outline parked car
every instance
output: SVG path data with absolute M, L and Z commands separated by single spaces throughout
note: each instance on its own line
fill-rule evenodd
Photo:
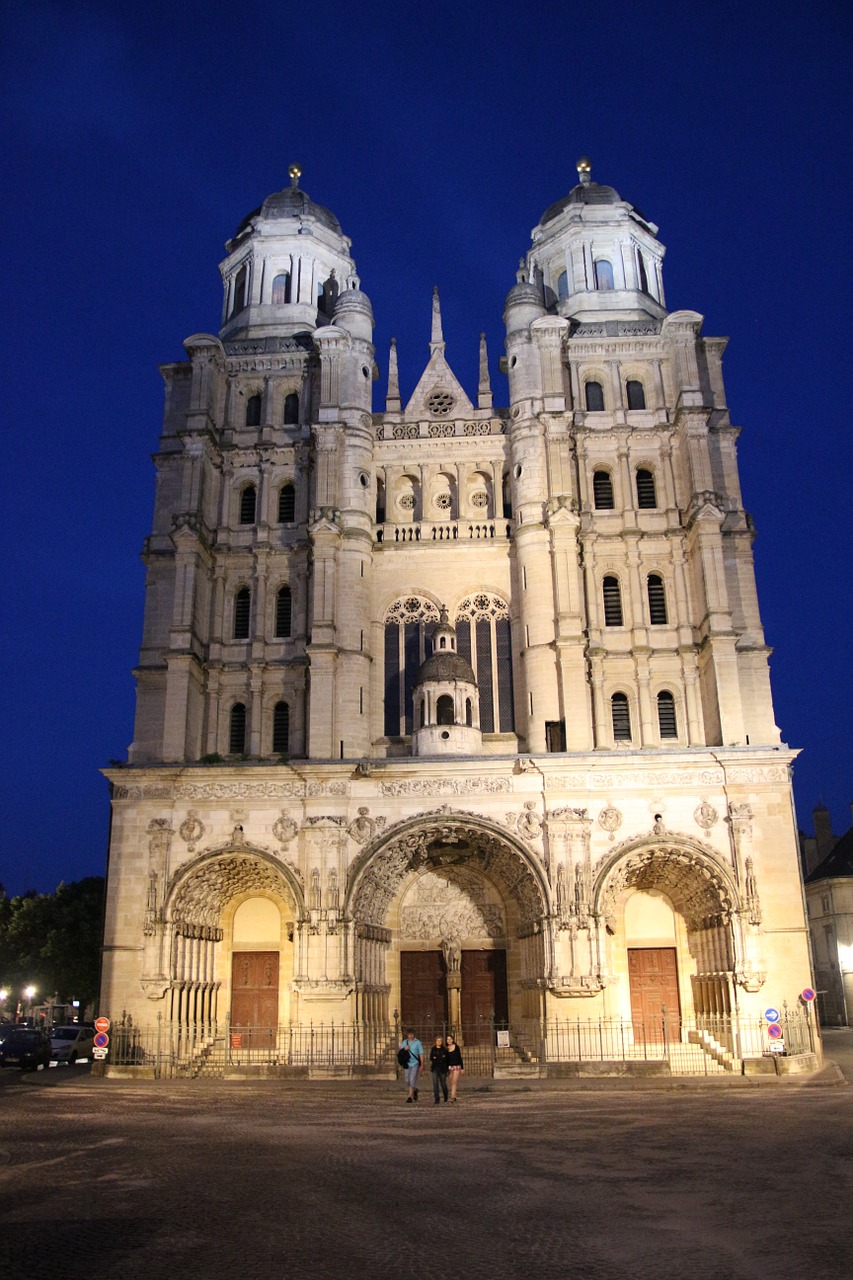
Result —
M 95 1030 L 93 1026 L 82 1024 L 54 1027 L 50 1035 L 51 1056 L 53 1060 L 71 1063 L 83 1058 L 91 1058 L 94 1045 Z
M 45 1029 L 13 1026 L 0 1028 L 0 1066 L 16 1066 L 35 1070 L 39 1065 L 47 1066 L 51 1057 L 51 1043 L 48 1033 Z

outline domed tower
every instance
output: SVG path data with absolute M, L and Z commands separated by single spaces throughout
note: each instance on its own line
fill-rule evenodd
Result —
M 457 650 L 455 629 L 449 624 L 447 609 L 442 607 L 439 624 L 432 635 L 433 651 L 420 667 L 413 693 L 414 709 L 413 755 L 419 756 L 479 754 L 482 750 L 478 692 L 476 678 L 469 662 Z

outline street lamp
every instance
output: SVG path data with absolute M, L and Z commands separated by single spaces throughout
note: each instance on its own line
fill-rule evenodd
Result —
M 24 988 L 23 993 L 29 1007 L 28 1018 L 32 1021 L 33 1007 L 33 1001 L 36 994 L 36 987 L 32 985 L 29 985 Z

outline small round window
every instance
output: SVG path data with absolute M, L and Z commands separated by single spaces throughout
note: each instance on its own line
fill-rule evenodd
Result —
M 426 399 L 426 405 L 431 414 L 438 416 L 444 416 L 448 415 L 454 404 L 454 397 L 447 392 L 441 391 L 435 391 Z

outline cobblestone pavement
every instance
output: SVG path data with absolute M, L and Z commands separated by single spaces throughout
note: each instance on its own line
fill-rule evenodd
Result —
M 848 1280 L 853 1272 L 850 1219 L 853 1088 L 800 1085 L 730 1089 L 566 1090 L 465 1082 L 459 1106 L 434 1106 L 429 1090 L 411 1107 L 393 1084 L 95 1080 L 74 1069 L 18 1076 L 0 1091 L 0 1274 L 6 1280 L 58 1271 L 109 1279 L 159 1276 L 198 1277 L 422 1277 L 608 1280 L 753 1280 Z

